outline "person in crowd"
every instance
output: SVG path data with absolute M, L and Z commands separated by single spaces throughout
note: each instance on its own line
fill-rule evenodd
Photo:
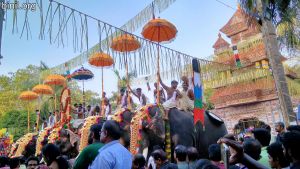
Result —
M 160 95 L 160 103 L 162 104 L 166 101 L 166 97 L 163 89 L 160 87 L 159 91 L 160 93 L 159 97 Z M 155 104 L 157 99 L 157 93 L 158 95 L 157 90 L 158 90 L 157 87 L 158 89 L 157 82 L 155 82 L 154 84 L 155 90 L 154 88 L 153 95 L 155 100 L 154 101 Z
M 100 134 L 102 127 L 102 125 L 100 124 L 95 124 L 91 126 L 88 141 L 89 145 L 83 149 L 79 155 L 76 159 L 73 169 L 87 169 L 92 163 L 98 154 L 98 150 L 104 145 L 100 142 Z
M 26 169 L 36 169 L 36 168 L 39 164 L 39 159 L 37 157 L 33 156 L 32 156 L 28 158 L 25 164 L 26 165 Z
M 122 108 L 130 108 L 131 107 L 132 109 L 133 102 L 132 98 L 129 94 L 129 92 L 130 91 L 126 90 L 124 95 L 122 96 L 121 107 Z
M 203 169 L 204 166 L 211 165 L 212 164 L 210 160 L 206 159 L 201 159 L 196 162 L 196 166 L 195 169 Z
M 260 142 L 252 138 L 248 138 L 244 140 L 243 145 L 244 152 L 254 159 L 258 161 L 261 157 L 260 158 L 261 150 L 261 146 Z
M 205 165 L 201 168 L 204 169 L 221 169 L 219 167 L 213 164 L 208 164 L 206 165 Z
M 270 168 L 270 166 L 268 160 L 267 146 L 269 146 L 271 139 L 271 134 L 267 129 L 261 128 L 257 128 L 253 130 L 253 134 L 255 139 L 259 141 L 262 147 L 261 150 L 261 155 L 260 153 L 261 158 L 260 158 L 259 162 L 269 168 Z
M 275 130 L 277 133 L 276 142 L 281 142 L 282 141 L 282 137 L 285 132 L 285 126 L 283 122 L 277 122 L 275 125 Z
M 69 168 L 69 164 L 67 160 L 64 157 L 60 156 L 60 151 L 58 147 L 56 145 L 52 144 L 48 144 L 43 147 L 42 152 L 43 158 L 49 168 L 50 169 L 67 169 Z
M 51 111 L 48 119 L 48 125 L 49 127 L 53 127 L 55 123 L 55 118 L 52 112 Z
M 143 155 L 141 154 L 137 154 L 133 157 L 132 168 L 133 169 L 147 169 L 145 168 L 146 162 L 146 161 Z
M 174 157 L 176 161 L 178 168 L 179 169 L 188 169 L 187 156 L 187 148 L 185 146 L 181 145 L 177 145 L 175 148 L 174 153 Z
M 148 160 L 148 164 L 147 165 L 148 169 L 156 169 L 156 165 L 154 159 L 152 155 L 151 154 Z M 154 145 L 153 148 L 153 153 L 156 149 L 157 150 L 163 149 L 158 145 Z
M 218 144 L 223 144 L 223 143 L 229 146 L 232 150 L 233 151 L 230 151 L 229 163 L 232 165 L 240 163 L 241 164 L 243 164 L 243 167 L 240 167 L 246 169 L 246 168 L 253 169 L 268 169 L 268 168 L 261 164 L 251 157 L 244 151 L 243 147 L 239 142 L 225 138 L 222 138 L 218 140 Z M 255 141 L 257 141 L 256 140 L 252 139 Z M 259 143 L 257 140 L 258 143 L 259 145 Z M 236 167 L 235 165 L 234 167 Z
M 199 159 L 199 154 L 197 149 L 194 147 L 188 147 L 187 149 L 187 153 L 188 161 L 189 169 L 193 169 L 196 168 L 196 164 L 198 157 Z
M 101 110 L 100 107 L 101 106 L 96 105 L 92 111 L 91 112 L 91 116 L 95 116 L 98 115 L 96 116 L 100 115 Z
M 300 125 L 291 125 L 287 127 L 287 131 L 296 131 L 300 132 Z
M 289 163 L 287 159 L 285 157 L 283 153 L 283 151 L 282 144 L 280 142 L 276 142 L 271 144 L 267 147 L 267 152 L 269 156 L 269 162 L 270 168 L 279 169 L 288 169 Z
M 221 148 L 219 144 L 211 144 L 208 148 L 209 160 L 211 160 L 211 163 L 216 166 L 217 166 L 221 169 L 225 169 L 225 167 L 223 163 L 221 163 Z
M 170 162 L 169 161 L 167 158 L 166 153 L 161 149 L 157 150 L 155 150 L 152 154 L 153 157 L 155 161 L 156 167 L 158 169 L 178 169 L 177 165 Z
M 90 168 L 93 169 L 112 169 L 123 168 L 130 169 L 132 166 L 132 157 L 130 153 L 125 147 L 120 144 L 119 140 L 122 134 L 122 131 L 118 123 L 112 120 L 107 120 L 103 125 L 103 126 L 100 133 L 100 141 L 105 144 L 99 151 L 98 155 L 97 156 L 93 162 Z
M 147 100 L 146 96 L 142 93 L 142 89 L 141 88 L 137 88 L 134 92 L 129 86 L 129 90 L 133 93 L 133 95 L 137 97 L 139 101 L 138 107 L 142 107 L 146 105 L 147 101 Z
M 54 113 L 55 118 L 55 122 L 59 122 L 61 117 L 60 118 L 60 114 L 59 110 L 56 110 Z
M 19 169 L 20 167 L 20 159 L 16 157 L 15 158 L 11 158 L 9 161 L 9 165 L 10 169 Z
M 4 156 L 0 156 L 0 169 L 11 169 L 7 166 L 9 166 L 9 158 Z
M 291 163 L 290 169 L 299 169 L 300 167 L 300 132 L 296 131 L 290 131 L 292 132 L 287 132 L 283 134 L 282 140 L 284 151 L 283 151 L 286 157 Z
M 91 105 L 88 105 L 86 109 L 86 113 L 85 117 L 91 116 L 92 114 L 92 110 Z
M 194 94 L 193 90 L 189 88 L 189 79 L 185 76 L 184 76 L 181 78 L 183 82 L 182 84 L 183 90 L 182 88 L 181 95 L 182 97 L 179 99 L 178 104 L 179 109 L 183 110 L 187 112 L 188 111 L 192 111 L 194 107 Z
M 122 106 L 122 99 L 125 93 L 125 89 L 121 89 L 120 92 L 120 93 L 117 97 L 117 109 L 121 108 Z
M 83 104 L 79 104 L 77 114 L 78 117 L 76 118 L 80 119 L 84 119 L 85 110 L 83 106 L 81 105 Z
M 121 136 L 119 140 L 120 140 L 120 142 L 125 148 L 129 150 L 130 146 L 130 135 L 124 131 L 123 131 Z
M 105 117 L 107 117 L 107 118 L 112 115 L 111 105 L 108 99 L 107 99 L 105 100 L 104 101 L 104 109 Z
M 45 129 L 47 126 L 47 121 L 45 117 L 42 118 L 42 123 L 41 130 Z

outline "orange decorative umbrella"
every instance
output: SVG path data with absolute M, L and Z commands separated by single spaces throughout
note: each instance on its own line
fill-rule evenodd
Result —
M 157 19 L 153 19 L 146 24 L 143 28 L 142 33 L 143 37 L 152 41 L 159 42 L 157 43 L 164 42 L 168 42 L 172 40 L 176 37 L 177 31 L 176 27 L 171 23 L 164 19 L 156 18 Z
M 113 39 L 111 46 L 112 49 L 116 51 L 123 52 L 125 53 L 125 59 L 126 69 L 126 73 L 127 81 L 126 79 L 127 85 L 127 91 L 129 91 L 129 87 L 128 70 L 127 53 L 130 52 L 134 51 L 140 48 L 141 46 L 139 42 L 133 35 L 128 34 L 124 34 L 122 35 L 117 37 Z M 127 108 L 131 109 L 130 105 L 131 105 L 130 101 L 130 97 L 128 93 L 128 106 Z
M 111 48 L 115 50 L 116 51 L 123 52 L 127 52 L 134 51 L 140 48 L 141 46 L 139 42 L 133 35 L 128 34 L 124 34 L 122 35 L 117 37 L 113 39 L 111 46 Z
M 162 42 L 168 42 L 172 40 L 176 37 L 177 31 L 176 27 L 171 23 L 164 19 L 156 18 L 157 19 L 154 18 L 146 24 L 143 28 L 142 33 L 143 37 L 149 40 L 153 41 L 158 42 L 157 49 L 157 73 L 158 75 L 160 71 L 159 64 L 159 57 L 160 59 L 159 52 L 159 43 Z M 160 81 L 158 76 L 157 79 L 157 88 L 158 86 L 157 93 L 157 97 L 156 99 L 158 105 L 160 102 L 160 91 L 159 93 Z
M 114 62 L 113 58 L 109 55 L 105 53 L 101 52 L 96 52 L 98 53 L 94 53 L 89 59 L 89 64 L 97 67 L 101 67 L 102 75 L 102 97 L 104 92 L 104 87 L 103 72 L 103 68 L 106 67 L 112 66 L 114 63 Z M 104 108 L 104 97 L 101 102 L 102 110 L 102 115 L 106 115 L 104 113 L 103 106 Z
M 34 100 L 38 98 L 38 94 L 34 93 L 36 92 L 29 91 L 25 91 L 21 93 L 19 97 L 19 99 L 26 101 L 30 101 Z M 28 112 L 27 116 L 28 114 L 28 134 L 30 131 L 30 119 L 29 110 L 29 106 L 27 105 Z
M 45 80 L 44 81 L 45 84 L 50 85 L 55 85 L 62 86 L 66 84 L 66 79 L 61 75 L 56 74 L 52 74 L 52 75 L 47 76 Z
M 32 91 L 40 95 L 49 95 L 53 94 L 54 91 L 53 90 L 50 86 L 42 84 L 38 84 L 40 85 L 35 85 L 37 86 L 33 87 Z M 39 104 L 39 113 L 37 115 L 37 121 L 36 119 L 37 123 L 36 121 L 37 125 L 36 129 L 38 132 L 39 128 L 40 112 L 41 111 L 40 102 Z
M 45 80 L 44 79 L 44 84 L 58 86 L 64 86 L 66 83 L 66 79 L 61 75 L 56 74 L 52 74 L 52 75 L 47 76 Z M 54 111 L 56 111 L 56 93 L 54 90 Z
M 42 84 L 38 84 L 40 85 L 36 85 L 32 90 L 34 92 L 38 94 L 45 95 L 43 94 L 49 95 L 53 94 L 53 90 L 50 86 Z

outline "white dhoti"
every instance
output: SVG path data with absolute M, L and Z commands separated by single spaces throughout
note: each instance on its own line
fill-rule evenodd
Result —
M 165 110 L 169 110 L 170 109 L 178 106 L 178 104 L 176 98 L 177 93 L 175 92 L 174 92 L 172 97 L 168 100 L 163 103 L 162 106 L 163 106 Z
M 189 98 L 187 94 L 187 91 L 182 91 L 181 93 L 182 97 L 178 100 L 178 108 L 181 110 L 188 111 L 192 111 L 194 108 L 194 101 Z

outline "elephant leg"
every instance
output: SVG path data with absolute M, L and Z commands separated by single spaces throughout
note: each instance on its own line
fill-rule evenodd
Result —
M 172 142 L 174 146 L 178 145 L 179 139 L 179 138 L 178 134 L 176 134 L 172 136 Z

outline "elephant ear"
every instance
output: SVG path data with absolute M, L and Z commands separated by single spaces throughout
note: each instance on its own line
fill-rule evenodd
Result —
M 220 117 L 213 113 L 208 111 L 205 112 L 206 114 L 212 122 L 214 124 L 218 126 L 224 124 L 224 122 Z

